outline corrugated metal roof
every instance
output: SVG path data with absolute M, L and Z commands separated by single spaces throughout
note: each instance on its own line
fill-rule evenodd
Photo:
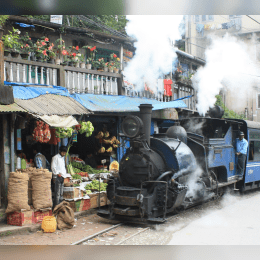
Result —
M 57 95 L 51 94 L 47 94 L 45 95 L 41 95 L 35 98 L 27 100 L 17 99 L 15 97 L 15 103 L 16 103 L 23 108 L 29 112 L 34 114 L 43 115 L 71 115 L 90 114 L 91 112 L 76 101 L 72 98 L 64 96 Z
M 156 100 L 144 98 L 138 98 L 123 96 L 96 95 L 92 94 L 76 94 L 75 99 L 79 102 L 85 107 L 92 111 L 101 112 L 132 112 L 139 111 L 139 104 L 153 104 L 153 110 L 158 110 L 168 108 L 185 108 L 188 106 L 181 100 L 166 102 L 161 102 Z
M 14 104 L 6 105 L 1 105 L 0 103 L 0 113 L 9 112 L 25 112 L 27 111 L 17 105 L 16 103 L 12 103 Z

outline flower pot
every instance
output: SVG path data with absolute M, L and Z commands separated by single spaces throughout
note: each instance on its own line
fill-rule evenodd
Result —
M 55 59 L 55 63 L 56 65 L 60 65 L 61 63 L 61 59 Z
M 108 67 L 104 67 L 104 72 L 108 72 Z
M 10 52 L 9 50 L 4 50 L 4 56 L 7 56 L 5 57 L 9 56 Z
M 81 63 L 80 66 L 82 68 L 86 68 L 86 64 L 85 63 Z
M 79 68 L 80 67 L 79 62 L 76 62 L 75 64 L 74 62 L 74 66 L 77 68 Z
M 91 69 L 92 65 L 93 64 L 86 64 L 86 67 L 87 69 Z
M 34 54 L 30 56 L 30 60 L 32 61 L 36 61 L 36 56 Z
M 27 60 L 28 60 L 29 54 L 27 53 L 22 53 L 20 54 L 22 59 Z
M 112 72 L 113 74 L 114 70 L 113 68 L 109 68 L 109 72 Z
M 11 51 L 11 56 L 14 58 L 18 58 L 18 57 L 20 53 L 19 52 L 15 52 Z
M 119 73 L 119 69 L 118 68 L 114 68 L 114 73 Z

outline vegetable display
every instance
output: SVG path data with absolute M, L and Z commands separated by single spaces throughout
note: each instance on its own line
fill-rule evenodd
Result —
M 75 173 L 72 177 L 73 179 L 77 179 L 82 180 L 82 177 L 80 175 L 76 174 Z
M 56 128 L 56 133 L 55 131 L 56 137 L 61 138 L 68 138 L 72 136 L 74 129 L 70 127 L 64 128 L 56 127 L 55 130 Z
M 86 185 L 85 188 L 87 190 L 99 190 L 99 181 L 97 180 L 93 180 L 91 183 Z M 107 183 L 105 183 L 101 182 L 100 185 L 100 191 L 106 191 Z
M 78 130 L 80 134 L 86 133 L 86 137 L 87 137 L 91 136 L 93 131 L 94 131 L 94 129 L 93 125 L 90 121 L 86 122 L 81 121 L 80 124 L 81 126 L 79 130 Z

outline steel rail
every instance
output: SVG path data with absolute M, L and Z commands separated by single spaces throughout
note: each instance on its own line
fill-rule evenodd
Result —
M 113 226 L 103 230 L 94 234 L 84 238 L 70 245 L 79 245 L 79 244 L 84 242 L 85 241 L 89 240 L 90 239 L 106 232 L 112 229 L 114 229 L 124 224 L 122 223 L 118 223 L 120 224 L 114 225 Z
M 143 232 L 148 230 L 149 229 L 151 228 L 149 227 L 146 228 L 134 234 L 127 238 L 116 244 L 113 245 L 119 245 L 126 241 L 127 240 Z

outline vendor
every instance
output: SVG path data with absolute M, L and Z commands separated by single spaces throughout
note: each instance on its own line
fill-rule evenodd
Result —
M 95 158 L 94 158 L 92 153 L 88 153 L 86 159 L 85 157 L 85 161 L 86 165 L 89 165 L 93 168 L 97 168 L 97 164 Z
M 36 166 L 36 168 L 39 168 L 48 169 L 50 172 L 51 170 L 50 164 L 46 158 L 41 152 L 42 152 L 42 148 L 40 143 L 38 143 L 34 146 L 33 151 L 34 155 L 35 153 L 34 162 Z

